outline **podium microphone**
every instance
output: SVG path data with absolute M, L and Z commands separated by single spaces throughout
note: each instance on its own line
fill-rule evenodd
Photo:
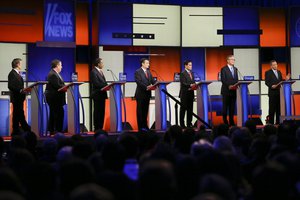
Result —
M 156 70 L 150 69 L 150 71 L 154 72 L 161 81 L 164 81 L 164 79 L 158 74 Z
M 237 69 L 237 72 L 238 72 L 238 78 L 239 80 L 244 80 L 244 77 L 243 75 L 237 67 L 235 67 Z M 240 78 L 239 78 L 240 75 Z M 240 79 L 240 78 L 242 78 Z
M 106 70 L 109 71 L 111 74 L 114 81 L 118 81 L 118 78 L 117 77 L 112 70 L 108 69 Z

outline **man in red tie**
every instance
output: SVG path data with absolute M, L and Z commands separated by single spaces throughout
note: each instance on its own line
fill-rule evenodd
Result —
M 22 65 L 22 60 L 19 58 L 15 58 L 12 62 L 12 68 L 13 68 L 10 72 L 8 76 L 8 87 L 10 91 L 10 100 L 13 106 L 13 128 L 12 135 L 15 134 L 20 134 L 19 124 L 20 125 L 21 124 L 22 129 L 25 131 L 29 131 L 32 129 L 31 128 L 26 121 L 25 118 L 24 112 L 23 105 L 26 95 L 24 91 L 23 90 L 24 86 L 24 82 L 22 76 L 21 78 L 20 72 Z
M 137 103 L 137 117 L 138 129 L 141 130 L 143 129 L 148 130 L 147 120 L 149 105 L 151 94 L 151 90 L 148 89 L 155 83 L 155 82 L 152 76 L 152 75 L 148 69 L 149 67 L 149 60 L 145 58 L 142 58 L 140 62 L 141 63 L 141 67 L 135 71 L 135 81 L 137 85 L 136 91 L 135 92 L 135 96 Z
M 188 61 L 184 61 L 184 65 L 185 69 L 181 72 L 180 77 L 180 91 L 179 95 L 182 106 L 181 104 L 180 109 L 180 126 L 183 128 L 189 127 L 193 127 L 192 122 L 193 105 L 194 97 L 194 91 L 193 89 L 195 86 L 194 76 L 191 70 L 192 70 L 192 61 L 190 60 L 186 60 Z M 186 127 L 184 121 L 185 115 L 185 113 L 187 113 L 187 125 Z

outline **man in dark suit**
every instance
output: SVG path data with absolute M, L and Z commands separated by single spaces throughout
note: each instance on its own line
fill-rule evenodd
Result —
M 62 69 L 62 64 L 60 60 L 54 59 L 51 64 L 51 68 L 52 68 L 48 74 L 47 79 L 48 83 L 47 83 L 45 92 L 46 100 L 48 104 L 50 109 L 50 113 L 48 125 L 48 130 L 50 134 L 54 134 L 56 132 L 62 132 L 63 130 L 64 111 L 63 107 L 66 103 L 65 96 L 65 91 L 57 91 L 65 85 L 64 81 L 60 74 L 60 73 Z
M 149 129 L 147 123 L 147 119 L 149 107 L 149 104 L 151 96 L 151 90 L 149 90 L 155 82 L 152 76 L 152 75 L 148 69 L 149 67 L 149 60 L 145 58 L 142 58 L 140 62 L 141 63 L 141 67 L 135 71 L 135 81 L 137 85 L 135 93 L 135 97 L 137 102 L 137 106 L 136 110 L 137 112 L 137 117 L 138 129 L 140 130 L 145 129 Z
M 275 60 L 271 60 L 270 63 L 271 69 L 265 72 L 265 83 L 268 87 L 269 107 L 269 122 L 270 124 L 274 124 L 274 116 L 276 112 L 276 124 L 279 124 L 280 120 L 279 118 L 280 116 L 280 86 L 277 86 L 277 85 L 281 80 L 282 82 L 282 75 L 278 68 L 277 62 Z M 290 79 L 290 75 L 289 74 L 286 76 L 286 80 Z
M 20 133 L 19 124 L 21 124 L 22 129 L 25 131 L 29 131 L 32 129 L 31 128 L 26 121 L 25 118 L 24 112 L 23 105 L 25 98 L 26 95 L 24 91 L 23 92 L 24 87 L 24 83 L 23 79 L 20 74 L 20 72 L 22 65 L 22 60 L 19 58 L 14 58 L 12 62 L 12 68 L 13 68 L 10 72 L 8 76 L 8 87 L 10 91 L 10 102 L 12 103 L 13 107 L 13 129 L 12 134 L 18 134 Z
M 223 104 L 222 114 L 223 116 L 223 122 L 230 125 L 231 126 L 235 126 L 234 119 L 234 114 L 236 102 L 236 87 L 233 86 L 238 82 L 238 78 L 237 69 L 238 68 L 234 67 L 235 59 L 233 55 L 229 55 L 228 57 L 227 55 L 227 65 L 222 68 L 221 71 L 221 81 L 222 83 L 221 92 Z M 229 123 L 228 123 L 227 116 L 228 110 L 229 112 Z
M 102 70 L 104 66 L 104 64 L 101 58 L 98 58 L 95 60 L 94 67 L 90 74 L 90 79 L 92 86 L 92 91 L 91 96 L 93 100 L 94 104 L 94 110 L 93 114 L 94 122 L 94 130 L 103 129 L 104 120 L 105 112 L 105 101 L 107 98 L 107 92 L 105 91 L 100 91 L 103 87 L 107 86 L 107 83 L 104 75 Z
M 192 62 L 189 60 L 185 61 L 184 60 L 184 65 L 185 69 L 181 72 L 180 77 L 180 92 L 179 94 L 180 100 L 182 104 L 180 107 L 180 126 L 183 128 L 189 127 L 193 127 L 192 122 L 193 105 L 194 97 L 194 90 L 195 85 L 194 76 L 191 70 L 192 70 Z M 187 125 L 186 127 L 184 121 L 185 115 L 185 113 L 187 113 Z

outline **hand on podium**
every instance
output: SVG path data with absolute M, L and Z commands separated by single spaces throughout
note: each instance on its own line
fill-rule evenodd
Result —
M 285 78 L 286 81 L 290 80 L 291 76 L 289 72 L 286 76 L 286 80 Z
M 198 86 L 196 85 L 198 84 L 193 83 L 195 84 L 191 84 L 190 86 L 190 90 L 196 90 Z
M 20 93 L 25 94 L 31 92 L 31 88 L 28 87 L 23 89 L 20 91 Z
M 156 89 L 156 86 L 155 86 L 151 84 L 152 85 L 149 85 L 147 86 L 147 90 L 152 90 Z
M 234 85 L 230 85 L 229 88 L 229 90 L 236 90 L 238 86 Z

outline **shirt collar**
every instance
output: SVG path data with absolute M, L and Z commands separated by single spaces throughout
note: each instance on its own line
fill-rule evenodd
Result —
M 146 70 L 148 69 L 144 69 L 143 67 L 141 67 L 144 72 L 148 71 Z
M 233 69 L 233 66 L 229 65 L 228 63 L 227 66 L 231 69 Z
M 20 71 L 15 68 L 12 70 L 15 70 L 19 75 Z
M 99 67 L 95 66 L 95 67 L 99 72 L 103 72 L 102 71 Z
M 187 69 L 184 69 L 189 73 L 191 73 L 191 71 Z

